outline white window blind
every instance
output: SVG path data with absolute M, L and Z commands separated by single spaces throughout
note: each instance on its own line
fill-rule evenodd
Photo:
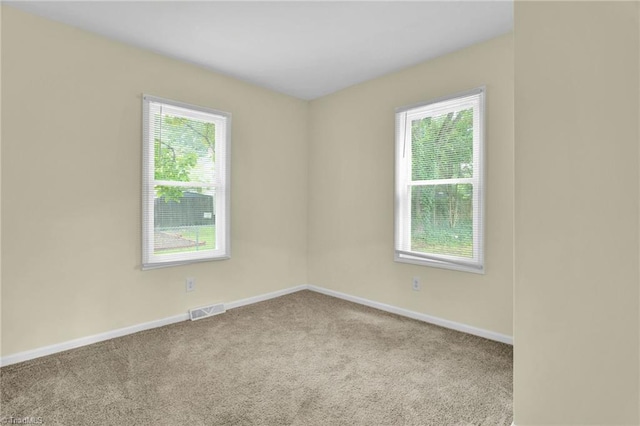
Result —
M 395 257 L 396 261 L 413 263 L 480 273 L 484 272 L 484 222 L 483 189 L 484 163 L 483 157 L 484 143 L 484 89 L 480 88 L 465 93 L 396 110 Z
M 190 262 L 230 258 L 229 190 L 230 138 L 231 114 L 151 96 L 144 94 L 143 99 L 143 255 L 142 265 L 143 269 L 184 264 Z

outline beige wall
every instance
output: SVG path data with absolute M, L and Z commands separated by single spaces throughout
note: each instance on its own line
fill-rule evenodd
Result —
M 639 55 L 637 2 L 573 3 L 515 2 L 515 242 L 515 348 L 514 385 L 515 423 L 519 426 L 533 425 L 638 424 L 639 293 L 638 126 L 639 106 L 638 91 Z
M 307 283 L 307 103 L 243 83 L 186 64 L 114 42 L 3 6 L 2 23 L 2 244 L 2 355 L 10 354 L 178 314 L 198 305 L 235 300 Z M 232 112 L 232 259 L 142 272 L 140 268 L 141 254 L 141 93 L 146 93 Z M 196 292 L 186 295 L 184 280 L 187 276 L 196 277 Z
M 312 284 L 511 336 L 512 332 L 513 234 L 513 55 L 512 35 L 506 35 L 411 68 L 349 88 L 310 103 L 309 192 L 309 279 Z M 394 108 L 481 86 L 487 86 L 486 275 L 481 275 L 394 262 Z M 413 276 L 421 277 L 422 291 L 414 292 L 411 286 Z

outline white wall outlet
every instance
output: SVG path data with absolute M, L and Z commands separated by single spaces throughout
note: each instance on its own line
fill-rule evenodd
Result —
M 413 277 L 412 284 L 412 289 L 415 291 L 419 291 L 421 290 L 421 286 L 420 279 L 419 277 Z
M 188 278 L 187 277 L 185 281 L 186 285 L 186 292 L 190 292 L 195 291 L 195 284 L 196 286 L 195 278 L 191 277 Z

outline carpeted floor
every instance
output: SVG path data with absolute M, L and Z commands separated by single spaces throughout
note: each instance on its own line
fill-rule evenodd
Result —
M 184 322 L 1 368 L 1 417 L 41 417 L 44 424 L 81 425 L 406 425 L 510 425 L 512 420 L 512 347 L 502 344 L 386 313 L 309 291 L 302 291 L 287 296 L 235 309 L 218 316 L 193 322 Z

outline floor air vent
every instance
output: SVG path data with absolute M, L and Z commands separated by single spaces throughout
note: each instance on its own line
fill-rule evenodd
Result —
M 212 316 L 226 312 L 224 304 L 216 304 L 212 305 L 196 308 L 189 310 L 189 316 L 192 321 L 195 320 L 204 318 Z

